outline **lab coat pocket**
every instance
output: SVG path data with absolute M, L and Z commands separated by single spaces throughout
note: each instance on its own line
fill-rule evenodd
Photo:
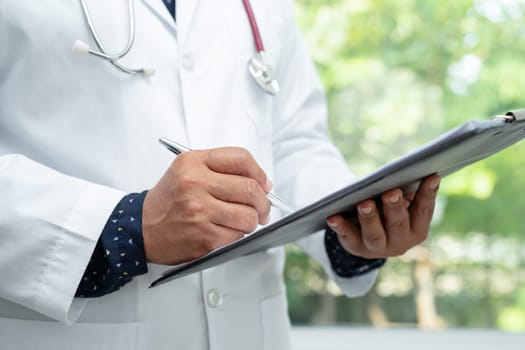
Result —
M 57 322 L 45 321 L 23 320 L 0 318 L 0 349 L 33 350 L 46 350 L 50 349 L 57 350 L 145 350 L 147 346 L 147 329 L 145 324 L 139 323 L 98 323 L 94 324 L 78 323 L 68 326 Z
M 286 297 L 284 293 L 277 294 L 279 295 L 262 300 L 260 304 L 263 333 L 263 350 L 286 350 L 291 348 L 291 342 L 290 335 L 291 329 L 290 322 L 288 318 L 287 305 Z

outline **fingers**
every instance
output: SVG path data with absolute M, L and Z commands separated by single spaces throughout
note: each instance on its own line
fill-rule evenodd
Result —
M 260 225 L 269 223 L 270 203 L 266 196 L 266 192 L 273 186 L 264 172 L 255 161 L 248 151 L 241 148 L 227 147 L 208 150 L 185 152 L 178 156 L 174 163 L 181 173 L 177 176 L 180 187 L 177 193 L 186 192 L 196 193 L 197 191 L 206 192 L 217 199 L 226 202 L 243 204 L 253 207 L 257 211 Z
M 422 181 L 418 189 L 415 197 L 410 206 L 409 210 L 411 222 L 410 223 L 412 231 L 418 241 L 421 242 L 425 240 L 429 229 L 435 206 L 435 202 L 441 179 L 439 175 L 432 175 Z
M 184 236 L 182 240 L 178 241 L 180 243 L 184 242 L 184 261 L 194 259 L 202 256 L 214 250 L 244 237 L 244 233 L 236 230 L 211 223 L 210 223 L 201 229 L 207 233 L 190 229 L 184 232 Z M 167 255 L 166 259 L 169 259 L 169 255 L 173 254 L 172 249 L 164 253 Z
M 205 154 L 204 162 L 210 169 L 216 172 L 226 174 L 241 175 L 255 180 L 262 187 L 263 191 L 268 192 L 272 189 L 272 184 L 261 167 L 257 163 L 251 154 L 246 150 L 242 148 L 232 147 L 224 147 L 201 152 Z
M 224 148 L 207 151 L 194 151 L 184 152 L 177 157 L 154 187 L 149 190 L 144 201 L 142 220 L 142 227 L 146 257 L 149 262 L 161 264 L 174 265 L 193 259 L 219 247 L 232 242 L 255 230 L 259 223 L 266 224 L 269 220 L 270 204 L 265 194 L 273 187 L 266 175 L 248 152 L 239 148 Z
M 359 204 L 357 208 L 357 216 L 359 221 L 360 227 L 351 222 L 346 220 L 340 215 L 334 215 L 327 220 L 328 225 L 336 232 L 343 247 L 352 254 L 364 257 L 373 257 L 377 254 L 381 255 L 387 246 L 387 236 L 383 227 L 379 213 L 373 200 L 368 200 Z
M 385 192 L 381 197 L 382 205 L 379 209 L 373 200 L 366 200 L 357 205 L 357 217 L 359 225 L 346 220 L 340 215 L 330 217 L 327 221 L 328 225 L 337 233 L 340 242 L 350 253 L 367 258 L 382 258 L 390 256 L 398 256 L 404 254 L 407 250 L 426 239 L 434 210 L 436 197 L 441 178 L 437 175 L 432 175 L 423 180 L 416 192 L 403 196 L 401 189 L 395 189 Z
M 368 251 L 368 249 L 365 245 L 361 236 L 361 233 L 359 229 L 353 222 L 345 220 L 341 215 L 335 215 L 328 218 L 327 222 L 330 228 L 337 234 L 339 241 L 344 248 L 349 252 L 355 255 L 361 256 L 365 257 L 363 253 Z
M 259 223 L 259 214 L 254 208 L 246 205 L 224 202 L 216 200 L 212 200 L 215 201 L 209 206 L 210 214 L 210 220 L 215 224 L 245 233 L 251 233 L 256 229 Z
M 401 190 L 399 188 L 385 192 L 382 197 L 384 220 L 384 228 L 387 233 L 388 231 L 388 240 L 391 246 L 395 247 L 400 245 L 407 240 L 410 233 L 410 221 L 406 203 Z
M 400 255 L 406 251 L 407 242 L 411 242 L 410 233 L 409 216 L 401 190 L 396 189 L 384 193 L 382 197 L 382 213 L 377 207 L 374 201 L 368 200 L 360 203 L 357 207 L 359 226 L 352 223 L 341 218 L 333 217 L 329 219 L 329 225 L 338 235 L 339 240 L 343 247 L 353 254 L 359 256 L 367 258 L 382 258 L 387 256 Z M 335 229 L 332 221 L 337 220 Z
M 363 242 L 367 249 L 371 251 L 381 251 L 387 246 L 387 239 L 380 215 L 373 200 L 368 200 L 361 203 L 357 206 L 358 218 L 361 228 L 361 234 Z
M 223 174 L 215 173 L 209 184 L 209 191 L 212 196 L 222 201 L 247 205 L 255 209 L 258 215 L 259 221 L 262 224 L 267 224 L 269 219 L 271 204 L 261 186 L 253 179 L 242 176 L 225 175 Z
M 226 227 L 219 225 L 214 225 L 212 230 L 210 232 L 214 233 L 207 235 L 208 240 L 203 240 L 204 246 L 204 251 L 202 255 L 206 254 L 213 250 L 221 247 L 231 243 L 244 237 L 244 232 L 239 231 Z
M 383 254 L 388 245 L 388 239 L 378 210 L 373 200 L 368 200 L 360 203 L 357 207 L 357 216 L 360 228 L 355 224 L 346 220 L 341 216 L 337 215 L 330 217 L 327 221 L 328 225 L 336 232 L 343 247 L 353 254 L 358 256 L 367 257 L 373 257 Z
M 416 192 L 409 192 L 404 195 L 405 203 L 406 207 L 408 208 L 413 200 L 414 200 Z

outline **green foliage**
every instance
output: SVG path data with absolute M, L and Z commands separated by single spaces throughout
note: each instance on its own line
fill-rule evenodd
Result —
M 510 331 L 523 332 L 525 331 L 525 288 L 521 288 L 517 294 L 515 302 L 513 305 L 506 307 L 502 310 L 498 318 L 498 326 L 502 329 Z
M 296 14 L 326 89 L 329 104 L 331 136 L 357 175 L 363 176 L 385 163 L 469 119 L 488 118 L 512 109 L 525 108 L 525 0 L 461 0 L 449 1 L 427 0 L 296 0 Z M 512 237 L 523 240 L 525 225 L 521 220 L 525 205 L 525 143 L 521 143 L 444 179 L 441 186 L 442 220 L 434 220 L 432 238 L 451 234 L 467 240 L 471 232 L 478 232 L 488 237 Z M 509 324 L 517 325 L 524 320 L 523 308 L 500 303 L 498 297 L 490 294 L 476 297 L 466 289 L 456 297 L 443 296 L 437 301 L 450 324 L 458 326 L 474 325 L 482 327 L 496 324 L 509 330 Z M 320 303 L 315 297 L 327 292 L 318 288 L 323 276 L 318 267 L 307 264 L 305 258 L 294 252 L 287 266 L 287 273 L 292 319 L 296 308 L 301 308 L 301 323 L 307 319 L 303 301 L 307 298 L 314 306 Z M 468 316 L 466 310 L 483 307 L 483 302 L 489 303 L 491 312 L 485 318 L 472 311 Z M 481 268 L 474 262 L 467 269 Z M 405 305 L 404 310 L 413 310 L 413 306 Z M 466 278 L 464 284 L 475 283 Z M 518 252 L 515 259 L 523 261 Z M 393 272 L 386 267 L 390 277 Z
M 426 1 L 422 0 L 351 0 L 328 1 L 298 0 L 296 13 L 327 91 L 329 102 L 331 135 L 357 175 L 363 175 L 468 119 L 484 118 L 503 113 L 510 109 L 525 108 L 525 26 L 524 17 L 525 7 L 522 0 L 499 2 L 487 0 Z M 518 208 L 524 208 L 525 200 L 511 193 L 524 189 L 525 157 L 515 157 L 525 150 L 524 143 L 453 175 L 443 181 L 441 194 L 447 204 L 444 215 L 445 221 L 436 226 L 437 231 L 452 231 L 462 235 L 474 229 L 489 233 L 519 234 L 523 230 Z M 503 216 L 509 220 L 493 220 Z

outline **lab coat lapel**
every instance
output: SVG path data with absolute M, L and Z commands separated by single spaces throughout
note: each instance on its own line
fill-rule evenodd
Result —
M 177 6 L 176 10 L 177 24 L 179 40 L 183 44 L 187 35 L 191 22 L 193 16 L 195 12 L 196 7 L 199 0 L 177 0 L 176 6 Z
M 146 7 L 156 15 L 164 24 L 173 29 L 175 29 L 176 25 L 166 7 L 161 0 L 142 0 Z M 184 2 L 184 0 L 178 0 L 178 2 Z
M 161 0 L 142 0 L 150 10 L 154 12 L 159 18 L 175 28 L 177 28 L 177 34 L 179 42 L 183 43 L 199 0 L 176 0 L 176 26 Z

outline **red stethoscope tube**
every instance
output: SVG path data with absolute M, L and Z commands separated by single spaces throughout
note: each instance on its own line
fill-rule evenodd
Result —
M 263 43 L 258 26 L 254 13 L 249 0 L 242 0 L 246 12 L 248 17 L 256 47 L 257 52 L 264 52 L 264 47 Z
M 250 60 L 248 66 L 249 72 L 260 87 L 266 92 L 272 95 L 277 95 L 280 90 L 280 86 L 277 80 L 273 76 L 272 67 L 266 63 L 264 46 L 257 22 L 249 0 L 242 0 L 249 22 L 254 40 L 257 53 L 257 55 Z

